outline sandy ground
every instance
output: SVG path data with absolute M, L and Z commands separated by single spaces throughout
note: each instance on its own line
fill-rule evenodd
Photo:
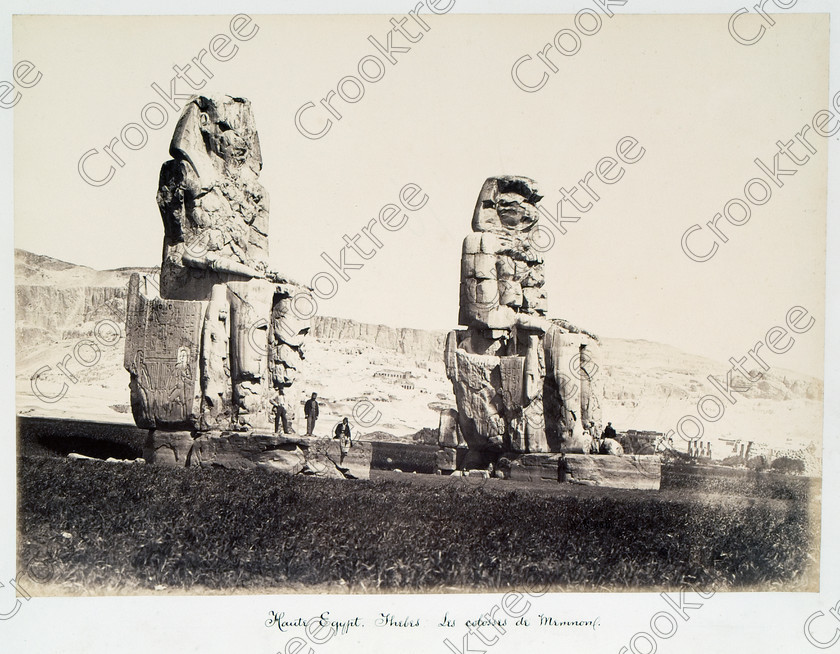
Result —
M 379 416 L 375 424 L 356 428 L 358 436 L 378 430 L 404 439 L 424 428 L 437 429 L 440 409 L 456 406 L 451 384 L 446 380 L 443 361 L 422 361 L 362 341 L 311 339 L 307 343 L 306 368 L 294 387 L 299 406 L 294 426 L 297 432 L 305 431 L 302 403 L 316 391 L 322 406 L 315 434 L 328 434 L 343 417 L 352 417 L 354 404 L 365 399 L 376 407 L 367 417 Z M 619 431 L 631 429 L 665 432 L 675 428 L 684 415 L 698 416 L 697 399 L 712 391 L 704 375 L 724 373 L 723 365 L 655 343 L 607 339 L 602 347 L 604 400 L 602 406 L 604 423 L 609 419 Z M 128 374 L 123 367 L 123 341 L 101 350 L 99 360 L 87 368 L 71 357 L 65 365 L 75 382 L 57 368 L 78 342 L 72 339 L 29 348 L 18 354 L 16 365 L 16 414 L 133 423 L 129 407 Z M 810 445 L 816 458 L 821 453 L 822 401 L 786 393 L 783 381 L 796 373 L 772 370 L 765 392 L 737 395 L 736 405 L 725 403 L 725 412 L 716 422 L 701 421 L 705 429 L 701 441 L 712 443 L 712 457 L 718 459 L 732 455 L 737 447 L 731 440 L 755 441 L 767 450 L 799 449 Z M 674 448 L 686 452 L 688 443 L 678 437 L 674 439 Z M 50 366 L 37 377 L 38 394 L 33 390 L 32 377 L 46 366 Z M 414 386 L 410 390 L 401 386 L 406 380 Z M 397 377 L 380 376 L 384 373 L 396 373 Z M 58 401 L 46 401 L 63 393 Z

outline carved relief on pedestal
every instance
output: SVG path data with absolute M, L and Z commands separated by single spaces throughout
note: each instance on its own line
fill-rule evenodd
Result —
M 125 366 L 131 373 L 131 403 L 137 425 L 146 428 L 167 427 L 172 429 L 195 427 L 200 411 L 199 358 L 203 317 L 207 303 L 164 300 L 159 298 L 147 299 L 138 292 L 139 277 L 134 275 L 131 281 L 127 311 L 128 325 L 125 352 Z

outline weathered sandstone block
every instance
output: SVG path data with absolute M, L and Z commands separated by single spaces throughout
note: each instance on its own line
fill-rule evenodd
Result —
M 436 470 L 446 473 L 451 472 L 457 469 L 457 450 L 450 447 L 446 447 L 438 450 L 435 454 L 435 460 Z
M 462 439 L 458 425 L 458 412 L 454 409 L 446 409 L 440 412 L 440 417 L 438 433 L 438 444 L 442 447 L 446 447 L 453 448 L 466 445 L 465 441 Z
M 144 445 L 143 456 L 146 462 L 151 464 L 178 467 L 183 467 L 189 465 L 189 456 L 194 443 L 193 433 L 188 431 L 161 431 L 151 430 Z
M 661 475 L 661 461 L 658 455 L 629 455 L 621 456 L 565 454 L 560 467 L 560 480 L 569 483 L 617 488 L 653 490 L 659 490 Z
M 239 470 L 261 469 L 288 474 L 303 474 L 329 478 L 369 479 L 372 449 L 370 443 L 357 442 L 343 455 L 338 440 L 318 438 L 281 436 L 268 433 L 209 432 L 199 433 L 159 431 L 151 431 L 144 451 L 150 464 L 178 467 L 191 466 L 214 467 Z

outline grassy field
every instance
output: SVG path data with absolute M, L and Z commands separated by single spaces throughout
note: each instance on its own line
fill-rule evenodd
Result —
M 46 582 L 42 590 L 53 593 L 147 593 L 161 587 L 183 593 L 232 588 L 251 592 L 323 590 L 366 592 L 489 590 L 549 584 L 559 590 L 630 590 L 686 586 L 725 589 L 813 590 L 816 584 L 819 529 L 810 511 L 819 509 L 819 480 L 744 472 L 720 475 L 691 467 L 665 471 L 660 493 L 560 486 L 533 487 L 500 480 L 483 481 L 377 472 L 371 481 L 341 481 L 214 469 L 175 469 L 81 461 L 25 453 L 19 459 L 19 558 L 28 577 Z

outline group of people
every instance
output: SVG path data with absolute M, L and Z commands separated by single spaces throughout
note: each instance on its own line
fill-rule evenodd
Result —
M 591 451 L 598 453 L 613 453 L 612 451 L 603 452 L 603 446 L 608 439 L 615 440 L 617 434 L 610 421 L 599 436 L 594 421 L 590 421 L 583 431 L 591 436 Z M 342 460 L 352 446 L 352 435 L 349 420 L 345 417 L 334 429 L 333 439 L 338 439 L 342 456 Z M 313 436 L 316 422 L 319 415 L 319 404 L 317 400 L 317 393 L 313 392 L 304 405 L 304 413 L 306 420 L 306 436 Z M 275 419 L 275 431 L 278 432 L 281 426 L 281 418 L 285 432 L 286 422 L 286 414 L 277 409 Z
M 316 422 L 319 416 L 319 404 L 317 400 L 317 393 L 313 392 L 304 405 L 304 413 L 306 420 L 306 436 L 313 436 Z M 343 458 L 352 446 L 352 434 L 348 418 L 344 417 L 335 428 L 333 438 L 339 440 L 339 444 L 343 460 Z M 282 426 L 286 433 L 289 433 L 286 422 L 286 413 L 278 408 L 275 412 L 275 432 L 279 432 Z
M 599 436 L 595 422 L 591 421 L 585 427 L 584 434 L 588 434 L 591 440 L 590 452 L 597 454 L 618 454 L 619 445 L 616 439 L 617 434 L 610 421 Z

